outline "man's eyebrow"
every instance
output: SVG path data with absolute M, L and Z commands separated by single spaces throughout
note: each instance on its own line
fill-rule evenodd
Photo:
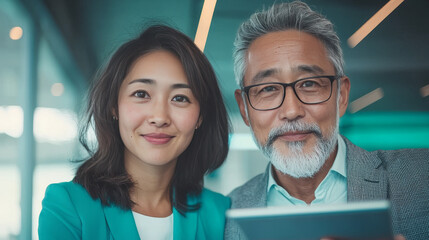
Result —
M 259 72 L 252 78 L 251 83 L 252 84 L 256 84 L 262 81 L 264 78 L 272 76 L 280 72 L 279 69 L 273 68 L 269 69 L 267 69 Z
M 152 85 L 155 84 L 155 81 L 151 79 L 136 79 L 131 81 L 127 84 L 130 85 L 135 83 L 139 83 L 150 84 Z
M 322 68 L 316 65 L 300 65 L 296 67 L 295 67 L 293 71 L 296 72 L 308 73 L 317 74 L 324 74 L 325 72 Z

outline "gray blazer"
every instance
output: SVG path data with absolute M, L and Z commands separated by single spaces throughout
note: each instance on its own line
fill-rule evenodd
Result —
M 403 234 L 407 240 L 414 240 L 429 239 L 429 149 L 408 149 L 389 151 L 378 150 L 378 151 L 369 152 L 353 144 L 343 136 L 346 144 L 346 149 L 348 195 L 347 196 L 348 201 L 371 200 L 389 199 L 392 207 L 392 223 L 395 234 Z M 267 206 L 266 192 L 268 181 L 268 175 L 269 165 L 264 173 L 253 178 L 243 185 L 232 191 L 229 195 L 232 201 L 231 208 L 240 208 L 263 207 Z M 244 235 L 235 223 L 227 220 L 225 232 L 225 239 L 246 239 Z

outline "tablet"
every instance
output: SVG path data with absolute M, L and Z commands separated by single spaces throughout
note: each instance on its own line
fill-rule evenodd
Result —
M 343 204 L 327 205 L 305 206 L 277 207 L 237 209 L 229 209 L 226 214 L 227 218 L 237 223 L 246 235 L 248 239 L 282 239 L 305 240 L 320 239 L 323 237 L 333 237 L 349 239 L 393 239 L 393 233 L 390 212 L 390 203 L 387 201 L 373 201 L 369 202 L 358 202 Z

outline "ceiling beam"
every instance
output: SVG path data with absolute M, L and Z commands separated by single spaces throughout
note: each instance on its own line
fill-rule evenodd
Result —
M 70 47 L 67 43 L 57 24 L 51 14 L 42 0 L 19 0 L 22 4 L 25 10 L 27 10 L 30 17 L 40 32 L 40 35 L 45 37 L 56 59 L 72 83 L 72 85 L 76 87 L 77 94 L 82 93 L 87 89 L 88 83 L 77 63 L 76 60 L 71 52 Z

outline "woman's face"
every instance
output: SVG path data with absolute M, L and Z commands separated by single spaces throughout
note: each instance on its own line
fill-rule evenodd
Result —
M 191 141 L 195 130 L 201 122 L 199 118 L 200 107 L 190 88 L 187 77 L 181 63 L 178 58 L 169 52 L 162 50 L 158 50 L 142 56 L 135 61 L 120 87 L 118 99 L 118 116 L 120 135 L 125 146 L 125 165 L 130 166 L 174 166 L 179 155 L 187 148 Z

